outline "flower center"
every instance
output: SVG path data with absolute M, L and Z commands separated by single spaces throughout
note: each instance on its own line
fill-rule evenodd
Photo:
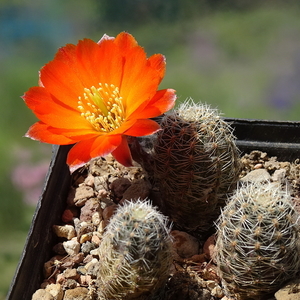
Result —
M 124 108 L 122 100 L 123 100 L 119 93 L 119 88 L 111 84 L 103 83 L 105 84 L 99 83 L 99 87 L 97 88 L 93 86 L 89 89 L 84 87 L 83 97 L 79 96 L 78 107 L 83 117 L 90 122 L 93 127 L 98 131 L 105 132 L 109 132 L 114 130 L 120 127 L 124 119 Z

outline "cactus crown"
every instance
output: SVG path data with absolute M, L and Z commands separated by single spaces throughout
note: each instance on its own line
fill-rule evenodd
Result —
M 299 271 L 300 263 L 299 220 L 299 216 L 293 206 L 289 192 L 282 189 L 279 185 L 274 183 L 246 182 L 241 185 L 232 196 L 222 212 L 217 224 L 216 260 L 223 283 L 229 295 L 234 295 L 241 299 L 258 298 L 275 291 L 285 281 L 293 277 Z
M 170 230 L 167 226 L 167 218 L 159 212 L 147 201 L 139 200 L 135 203 L 127 201 L 124 205 L 119 207 L 115 214 L 111 219 L 99 248 L 100 263 L 98 276 L 99 282 L 99 295 L 107 299 L 117 299 L 135 297 L 146 294 L 154 293 L 160 286 L 164 284 L 169 275 L 169 270 L 172 262 L 171 251 L 171 238 L 169 234 Z
M 177 225 L 188 230 L 199 229 L 203 232 L 213 225 L 212 221 L 219 210 L 218 206 L 222 206 L 224 201 L 221 197 L 233 187 L 237 180 L 239 172 L 239 152 L 235 145 L 231 127 L 220 116 L 219 112 L 205 104 L 196 104 L 190 98 L 171 114 L 164 116 L 161 121 L 161 131 L 157 133 L 157 138 L 154 144 L 153 159 L 154 170 L 153 175 L 159 184 L 166 208 L 166 212 Z

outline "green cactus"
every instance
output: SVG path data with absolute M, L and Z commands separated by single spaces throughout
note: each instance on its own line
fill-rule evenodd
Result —
M 172 259 L 170 230 L 167 226 L 167 218 L 154 208 L 149 201 L 143 201 L 139 200 L 134 203 L 128 201 L 118 208 L 116 212 L 110 220 L 105 232 L 101 243 L 99 247 L 99 270 L 97 276 L 99 299 L 150 299 L 165 283 L 169 276 Z
M 236 185 L 240 169 L 239 151 L 236 146 L 231 126 L 222 119 L 218 111 L 204 104 L 195 104 L 192 100 L 188 100 L 179 107 L 174 113 L 164 116 L 160 123 L 162 130 L 158 132 L 156 140 L 154 141 L 152 157 L 153 161 L 153 170 L 152 175 L 159 186 L 163 197 L 165 206 L 163 210 L 177 226 L 186 230 L 204 232 L 213 226 L 213 222 L 218 216 L 221 207 L 225 204 L 224 195 Z
M 274 292 L 287 280 L 293 278 L 300 269 L 300 247 L 299 224 L 299 216 L 293 206 L 290 193 L 275 183 L 243 183 L 231 197 L 221 214 L 217 223 L 216 258 L 219 273 L 227 294 L 238 299 L 267 299 L 266 295 Z

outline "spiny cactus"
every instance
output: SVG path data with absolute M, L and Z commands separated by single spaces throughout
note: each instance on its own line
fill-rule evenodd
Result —
M 235 144 L 231 126 L 222 119 L 218 111 L 204 104 L 196 104 L 192 100 L 188 100 L 179 107 L 174 113 L 164 116 L 160 123 L 162 130 L 158 132 L 156 141 L 154 142 L 153 161 L 153 176 L 158 183 L 162 193 L 165 207 L 164 212 L 180 227 L 187 230 L 205 231 L 213 226 L 213 222 L 218 216 L 220 209 L 225 203 L 224 196 L 236 183 L 240 171 L 239 152 Z
M 149 201 L 143 201 L 139 200 L 134 203 L 127 201 L 124 205 L 119 207 L 107 227 L 101 243 L 99 247 L 99 270 L 97 276 L 99 295 L 100 299 L 149 299 L 153 294 L 157 293 L 160 287 L 164 285 L 169 275 L 170 267 L 172 262 L 170 229 L 167 226 L 167 218 L 154 208 Z
M 276 183 L 243 183 L 232 196 L 222 212 L 217 223 L 216 260 L 222 282 L 229 296 L 234 296 L 238 299 L 267 299 L 266 295 L 276 291 L 284 281 L 293 278 L 300 269 L 300 251 L 299 216 L 293 206 L 290 194 Z

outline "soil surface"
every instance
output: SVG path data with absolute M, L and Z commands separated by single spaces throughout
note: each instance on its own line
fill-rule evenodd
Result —
M 58 238 L 58 243 L 53 246 L 53 257 L 46 262 L 43 269 L 45 279 L 40 289 L 35 292 L 33 299 L 97 299 L 97 289 L 95 282 L 99 257 L 97 249 L 100 243 L 104 230 L 116 208 L 127 199 L 149 199 L 159 191 L 151 185 L 146 175 L 138 164 L 130 168 L 126 168 L 115 161 L 113 157 L 109 156 L 105 159 L 101 158 L 93 160 L 83 168 L 75 172 L 72 177 L 72 184 L 62 217 L 62 224 L 53 224 L 53 230 Z M 171 233 L 174 239 L 174 262 L 166 288 L 167 292 L 165 299 L 194 300 L 198 299 L 205 300 L 230 299 L 225 295 L 213 258 L 215 240 L 213 234 L 202 240 L 175 228 Z M 300 202 L 299 198 L 300 182 L 300 166 L 298 162 L 283 162 L 277 161 L 276 157 L 270 157 L 265 153 L 258 151 L 254 151 L 249 154 L 245 154 L 241 159 L 243 165 L 240 177 L 241 180 L 266 180 L 280 182 L 292 191 L 296 207 L 300 214 Z

